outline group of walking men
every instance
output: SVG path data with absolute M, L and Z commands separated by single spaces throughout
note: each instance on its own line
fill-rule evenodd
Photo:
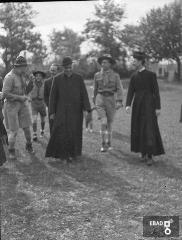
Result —
M 3 113 L 8 137 L 9 158 L 13 159 L 16 158 L 15 149 L 16 138 L 19 128 L 23 129 L 26 141 L 26 150 L 30 153 L 34 153 L 32 144 L 31 129 L 32 122 L 29 105 L 31 101 L 31 105 L 33 120 L 33 140 L 37 142 L 37 118 L 39 113 L 41 118 L 41 130 L 40 134 L 42 138 L 44 134 L 46 111 L 46 105 L 48 108 L 48 112 L 50 131 L 50 138 L 47 147 L 45 156 L 48 157 L 58 158 L 69 162 L 78 159 L 82 153 L 82 138 L 83 112 L 88 123 L 92 121 L 92 110 L 96 109 L 98 117 L 100 121 L 101 146 L 100 151 L 104 152 L 112 150 L 112 128 L 116 111 L 123 107 L 124 99 L 124 95 L 122 83 L 119 74 L 114 71 L 113 67 L 116 62 L 112 57 L 104 55 L 98 58 L 98 62 L 101 66 L 101 70 L 95 74 L 94 81 L 93 99 L 94 109 L 91 106 L 86 88 L 83 78 L 78 74 L 74 72 L 72 66 L 73 62 L 70 57 L 65 57 L 62 62 L 63 72 L 57 73 L 57 66 L 52 65 L 50 69 L 52 74 L 50 78 L 46 80 L 44 71 L 35 71 L 28 81 L 24 77 L 27 70 L 27 63 L 25 58 L 21 56 L 17 58 L 13 68 L 4 78 L 1 97 L 4 101 Z M 161 107 L 159 90 L 156 75 L 145 68 L 145 54 L 142 52 L 134 52 L 133 61 L 136 71 L 132 76 L 129 85 L 126 101 L 126 112 L 130 113 L 132 104 L 131 131 L 131 151 L 141 153 L 141 160 L 146 162 L 149 166 L 153 164 L 153 156 L 164 154 L 164 150 L 160 133 L 157 119 L 160 114 Z

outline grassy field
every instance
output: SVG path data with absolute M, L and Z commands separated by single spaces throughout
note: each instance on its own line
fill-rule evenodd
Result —
M 84 131 L 83 160 L 77 163 L 66 165 L 54 160 L 50 161 L 44 157 L 46 145 L 49 137 L 47 124 L 46 136 L 34 145 L 36 152 L 35 156 L 29 156 L 24 149 L 25 142 L 21 130 L 18 137 L 17 148 L 18 160 L 14 162 L 8 162 L 1 170 L 1 240 L 143 240 L 142 234 L 143 230 L 142 219 L 144 215 L 178 215 L 182 220 L 182 126 L 179 122 L 180 107 L 182 102 L 182 86 L 160 83 L 162 106 L 162 114 L 159 119 L 159 123 L 166 153 L 165 155 L 155 158 L 155 164 L 149 167 L 139 161 L 139 156 L 130 152 L 130 116 L 125 113 L 124 109 L 117 112 L 114 126 L 113 139 L 114 150 L 109 153 L 100 153 L 99 123 L 94 112 L 94 133 L 90 134 Z M 88 85 L 88 90 L 90 94 L 92 89 Z

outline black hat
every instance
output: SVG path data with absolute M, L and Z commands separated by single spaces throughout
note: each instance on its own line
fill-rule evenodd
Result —
M 72 64 L 73 62 L 71 57 L 65 57 L 62 62 L 62 66 L 67 66 Z
M 35 77 L 36 75 L 37 74 L 41 74 L 44 79 L 46 77 L 46 73 L 40 70 L 36 70 L 38 71 L 34 71 L 33 74 Z
M 28 65 L 26 59 L 22 56 L 18 56 L 15 61 L 14 66 L 19 67 L 23 66 L 27 66 Z
M 107 60 L 113 65 L 117 62 L 109 55 L 105 55 L 98 58 L 98 62 L 101 66 L 101 64 L 103 60 Z
M 144 52 L 138 51 L 134 51 L 133 53 L 133 57 L 138 60 L 144 60 L 146 58 L 146 54 Z

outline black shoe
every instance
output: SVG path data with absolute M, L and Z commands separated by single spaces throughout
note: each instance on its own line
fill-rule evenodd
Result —
M 154 162 L 152 157 L 147 157 L 147 165 L 149 166 L 153 165 Z
M 106 152 L 107 151 L 107 147 L 106 143 L 102 143 L 102 145 L 100 151 L 102 152 Z
M 15 149 L 9 149 L 9 160 L 15 160 L 16 158 L 16 156 Z
M 147 160 L 147 155 L 146 154 L 142 154 L 141 157 L 140 162 L 146 162 Z
M 43 137 L 44 135 L 44 130 L 42 130 L 40 134 L 40 137 Z
M 109 151 L 113 150 L 113 147 L 111 146 L 111 142 L 108 142 L 107 145 L 107 150 Z
M 38 140 L 37 135 L 37 133 L 34 133 L 33 136 L 33 141 L 37 142 L 36 141 Z
M 34 154 L 34 150 L 31 143 L 27 143 L 26 145 L 26 149 L 30 154 Z

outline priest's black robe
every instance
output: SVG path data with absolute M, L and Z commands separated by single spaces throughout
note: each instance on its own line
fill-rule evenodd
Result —
M 4 162 L 6 162 L 6 155 L 4 149 L 4 145 L 7 144 L 7 134 L 5 128 L 3 124 L 3 120 L 0 116 L 0 166 L 3 165 Z
M 82 137 L 83 115 L 83 111 L 89 111 L 91 109 L 87 91 L 83 80 L 81 76 L 75 73 L 72 73 L 71 77 L 66 76 L 63 72 L 55 77 L 51 89 L 49 104 L 49 115 L 55 114 L 49 142 L 47 148 L 46 153 L 46 157 L 51 157 L 64 159 L 64 158 L 80 156 L 82 152 Z
M 131 78 L 128 90 L 127 98 L 126 102 L 126 106 L 131 106 L 132 100 L 133 100 L 132 110 L 131 125 L 131 151 L 135 152 L 139 152 L 145 154 L 159 155 L 164 154 L 164 150 L 162 141 L 159 129 L 157 117 L 155 111 L 156 109 L 160 109 L 161 107 L 160 97 L 158 84 L 156 74 L 152 72 L 147 70 L 143 70 L 143 71 L 135 73 Z

